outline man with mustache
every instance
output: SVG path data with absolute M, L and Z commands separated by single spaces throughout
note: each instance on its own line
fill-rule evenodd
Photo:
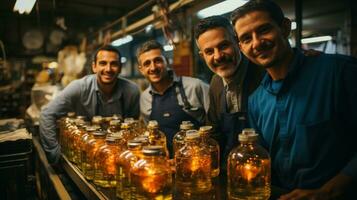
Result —
M 57 163 L 60 157 L 61 148 L 57 140 L 56 131 L 56 120 L 70 112 L 74 112 L 78 115 L 84 116 L 90 119 L 94 116 L 98 115 L 103 116 L 111 116 L 115 114 L 125 117 L 131 117 L 138 118 L 140 113 L 139 106 L 140 91 L 137 85 L 126 79 L 119 77 L 122 65 L 120 61 L 121 55 L 118 49 L 112 46 L 103 46 L 96 51 L 93 57 L 92 70 L 96 74 L 88 75 L 78 80 L 73 81 L 61 91 L 59 95 L 54 98 L 51 102 L 42 109 L 40 120 L 40 136 L 41 142 L 50 163 Z
M 197 128 L 205 123 L 204 122 L 209 103 L 208 90 L 208 85 L 199 79 L 183 76 L 176 76 L 174 72 L 169 68 L 168 59 L 163 55 L 164 51 L 161 44 L 154 40 L 150 40 L 141 45 L 137 51 L 137 58 L 140 72 L 150 83 L 150 85 L 142 94 L 140 98 L 140 107 L 142 115 L 145 121 L 152 120 L 158 121 L 160 130 L 166 134 L 168 148 L 171 156 L 173 156 L 172 143 L 173 136 L 179 131 L 179 127 L 182 121 L 191 121 Z
M 215 132 L 212 136 L 219 142 L 221 151 L 221 161 L 222 169 L 225 170 L 226 158 L 231 149 L 237 145 L 238 141 L 238 135 L 243 129 L 248 127 L 247 118 L 247 103 L 248 97 L 258 85 L 262 77 L 263 69 L 251 64 L 240 52 L 237 43 L 235 32 L 229 20 L 221 16 L 214 16 L 203 19 L 201 19 L 195 27 L 195 35 L 196 43 L 199 49 L 199 53 L 204 60 L 211 71 L 215 73 L 211 80 L 210 87 L 210 104 L 207 117 L 208 123 L 214 126 Z
M 261 133 L 263 145 L 270 151 L 272 163 L 272 184 L 292 191 L 280 197 L 281 200 L 300 199 L 355 199 L 355 195 L 348 195 L 348 189 L 356 188 L 357 172 L 357 133 L 355 125 L 357 121 L 357 60 L 351 57 L 336 55 L 321 54 L 316 56 L 305 56 L 297 49 L 291 48 L 288 39 L 291 29 L 291 22 L 284 15 L 280 7 L 272 1 L 252 0 L 232 12 L 232 22 L 237 34 L 239 47 L 245 56 L 252 62 L 265 68 L 267 72 L 260 85 L 250 97 L 248 105 L 249 119 L 251 126 Z

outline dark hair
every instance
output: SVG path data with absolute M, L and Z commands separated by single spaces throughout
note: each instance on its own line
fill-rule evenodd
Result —
M 97 49 L 93 55 L 93 62 L 96 63 L 97 57 L 97 53 L 98 55 L 99 51 L 110 51 L 116 53 L 118 55 L 119 63 L 121 63 L 121 54 L 119 50 L 115 47 L 111 45 L 106 45 L 104 46 L 103 46 Z
M 196 40 L 198 39 L 200 35 L 211 29 L 218 28 L 220 27 L 223 28 L 232 35 L 235 40 L 236 38 L 236 34 L 234 30 L 232 25 L 228 19 L 222 16 L 212 16 L 202 19 L 196 24 L 194 32 L 194 36 Z
M 139 60 L 139 56 L 144 53 L 151 50 L 155 49 L 159 49 L 163 52 L 164 51 L 163 47 L 160 43 L 155 40 L 150 40 L 144 43 L 140 46 L 139 47 L 136 52 L 136 56 L 138 61 L 138 63 L 140 63 Z
M 270 0 L 250 0 L 250 1 L 244 4 L 243 6 L 239 7 L 232 12 L 231 17 L 232 24 L 234 25 L 238 19 L 251 12 L 256 11 L 264 11 L 268 13 L 271 17 L 278 25 L 282 24 L 284 18 L 285 18 L 282 10 L 277 4 Z

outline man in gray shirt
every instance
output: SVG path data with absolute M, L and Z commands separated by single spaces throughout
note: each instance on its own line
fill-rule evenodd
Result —
M 78 115 L 86 116 L 89 119 L 96 115 L 107 116 L 111 116 L 114 114 L 118 114 L 124 117 L 131 117 L 138 118 L 140 113 L 139 104 L 140 92 L 138 86 L 126 79 L 117 76 L 121 71 L 120 53 L 114 46 L 105 46 L 98 49 L 95 53 L 92 65 L 92 70 L 96 74 L 88 75 L 78 80 L 72 82 L 57 96 L 47 105 L 42 110 L 40 120 L 40 139 L 45 152 L 50 163 L 57 163 L 60 157 L 61 149 L 56 136 L 56 120 L 63 116 L 69 112 L 74 112 Z
M 161 44 L 156 41 L 152 40 L 143 44 L 137 51 L 137 57 L 141 74 L 150 82 L 150 86 L 142 93 L 140 100 L 140 107 L 142 115 L 145 121 L 152 120 L 158 121 L 160 130 L 164 132 L 167 138 L 167 144 L 171 156 L 173 155 L 172 148 L 172 140 L 174 135 L 179 131 L 179 127 L 182 121 L 190 121 L 197 127 L 203 125 L 205 119 L 206 111 L 208 110 L 209 102 L 208 91 L 209 89 L 207 84 L 200 80 L 195 78 L 183 76 L 176 76 L 174 72 L 168 67 L 168 63 L 166 58 L 163 54 L 163 48 Z

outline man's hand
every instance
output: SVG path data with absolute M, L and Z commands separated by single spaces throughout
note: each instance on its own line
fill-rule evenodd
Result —
M 339 199 L 346 191 L 352 182 L 352 178 L 348 176 L 342 174 L 338 174 L 321 187 L 322 188 L 309 190 L 305 189 L 296 189 L 289 193 L 281 196 L 278 200 L 326 200 Z

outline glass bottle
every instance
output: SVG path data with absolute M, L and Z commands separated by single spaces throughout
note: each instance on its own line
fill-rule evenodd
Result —
M 117 165 L 117 186 L 116 195 L 118 198 L 125 199 L 136 199 L 134 195 L 135 190 L 132 184 L 131 183 L 130 174 L 130 170 L 137 161 L 141 158 L 142 158 L 142 140 L 129 140 L 127 144 L 128 149 L 120 154 L 118 158 Z
M 167 156 L 169 155 L 168 152 L 167 148 L 166 135 L 162 132 L 159 130 L 159 126 L 157 121 L 155 120 L 150 120 L 147 126 L 147 130 L 144 135 L 148 137 L 148 139 L 149 145 L 156 146 L 163 146 L 165 150 Z
M 158 199 L 163 200 L 172 200 L 172 172 L 166 156 L 163 150 L 164 148 L 161 146 L 148 146 L 143 148 L 142 152 L 144 157 L 135 163 L 131 170 L 131 179 L 135 189 L 134 195 L 136 200 L 154 200 Z
M 112 137 L 107 137 L 105 141 L 106 141 L 106 144 L 98 149 L 97 153 L 96 151 L 94 162 L 95 170 L 93 182 L 98 186 L 106 188 L 111 188 L 116 187 L 116 175 L 117 173 L 116 160 L 118 156 L 120 149 L 119 145 L 117 143 L 116 138 Z
M 186 135 L 186 131 L 193 129 L 194 129 L 194 124 L 189 121 L 182 121 L 181 125 L 180 126 L 180 131 L 175 134 L 173 138 L 173 152 L 176 154 L 177 151 L 184 146 L 185 142 L 184 143 L 184 139 Z
M 267 151 L 261 146 L 257 144 L 258 136 L 253 129 L 244 129 L 239 136 L 240 145 L 232 150 L 229 155 L 228 160 L 227 166 L 228 186 L 228 195 L 230 199 L 253 199 L 264 200 L 269 199 L 271 190 L 270 188 L 271 180 L 271 174 L 270 157 Z
M 75 146 L 77 141 L 76 140 L 77 136 L 82 132 L 78 129 L 83 125 L 84 125 L 85 121 L 84 120 L 84 116 L 77 116 L 75 120 L 74 121 L 74 127 L 71 128 L 71 132 L 69 133 L 67 141 L 68 155 L 67 155 L 69 160 L 72 162 L 77 163 L 78 161 L 78 159 L 75 155 Z
M 211 190 L 212 186 L 211 175 L 211 155 L 209 151 L 209 147 L 204 143 L 202 143 L 202 140 L 198 131 L 194 130 L 190 130 L 186 132 L 185 143 L 184 147 L 178 150 L 177 154 L 175 158 L 175 163 L 176 171 L 175 178 L 176 184 L 178 191 L 182 191 L 186 196 L 190 196 L 194 194 L 205 193 Z
M 93 134 L 94 132 L 99 130 L 100 128 L 97 126 L 88 126 L 87 125 L 85 134 L 82 135 L 81 140 L 81 164 L 80 168 L 84 174 L 84 170 L 86 169 L 87 162 L 88 163 L 86 155 L 86 146 L 90 140 L 94 138 Z
M 120 131 L 121 121 L 119 120 L 111 120 L 109 124 L 109 126 L 107 130 L 108 134 L 111 135 L 114 133 L 118 132 Z
M 61 150 L 64 155 L 68 157 L 68 153 L 69 149 L 68 144 L 68 139 L 70 134 L 73 130 L 75 127 L 74 120 L 75 122 L 75 113 L 73 112 L 69 112 L 65 121 L 64 121 L 62 133 L 62 139 Z
M 93 116 L 92 121 L 92 125 L 97 126 L 98 126 L 103 130 L 102 128 L 103 124 L 102 126 L 103 118 L 102 116 Z
M 82 145 L 81 141 L 82 137 L 86 132 L 87 123 L 83 121 L 78 121 L 77 124 L 77 128 L 73 133 L 72 137 L 73 141 L 73 162 L 76 163 L 81 169 L 81 157 Z
M 131 123 L 123 122 L 121 125 L 121 130 L 118 132 L 114 134 L 119 134 L 123 139 L 123 140 L 127 142 L 128 141 L 133 139 L 138 136 L 136 134 L 132 129 L 132 125 Z
M 211 167 L 212 177 L 216 177 L 219 175 L 220 169 L 220 150 L 218 142 L 210 137 L 213 128 L 211 127 L 213 126 L 202 126 L 201 128 L 200 126 L 199 132 L 202 138 L 202 142 L 206 143 L 208 145 L 210 153 L 211 153 Z
M 110 117 L 104 117 L 102 122 L 102 126 L 103 130 L 107 130 L 110 124 L 111 119 L 112 121 L 112 116 L 108 116 Z
M 84 144 L 85 148 L 83 150 L 83 154 L 84 158 L 82 161 L 82 170 L 84 175 L 86 179 L 91 180 L 93 180 L 95 166 L 94 168 L 95 158 L 96 152 L 97 152 L 99 148 L 105 144 L 106 133 L 102 131 L 97 131 L 93 132 L 93 138 L 89 140 Z

